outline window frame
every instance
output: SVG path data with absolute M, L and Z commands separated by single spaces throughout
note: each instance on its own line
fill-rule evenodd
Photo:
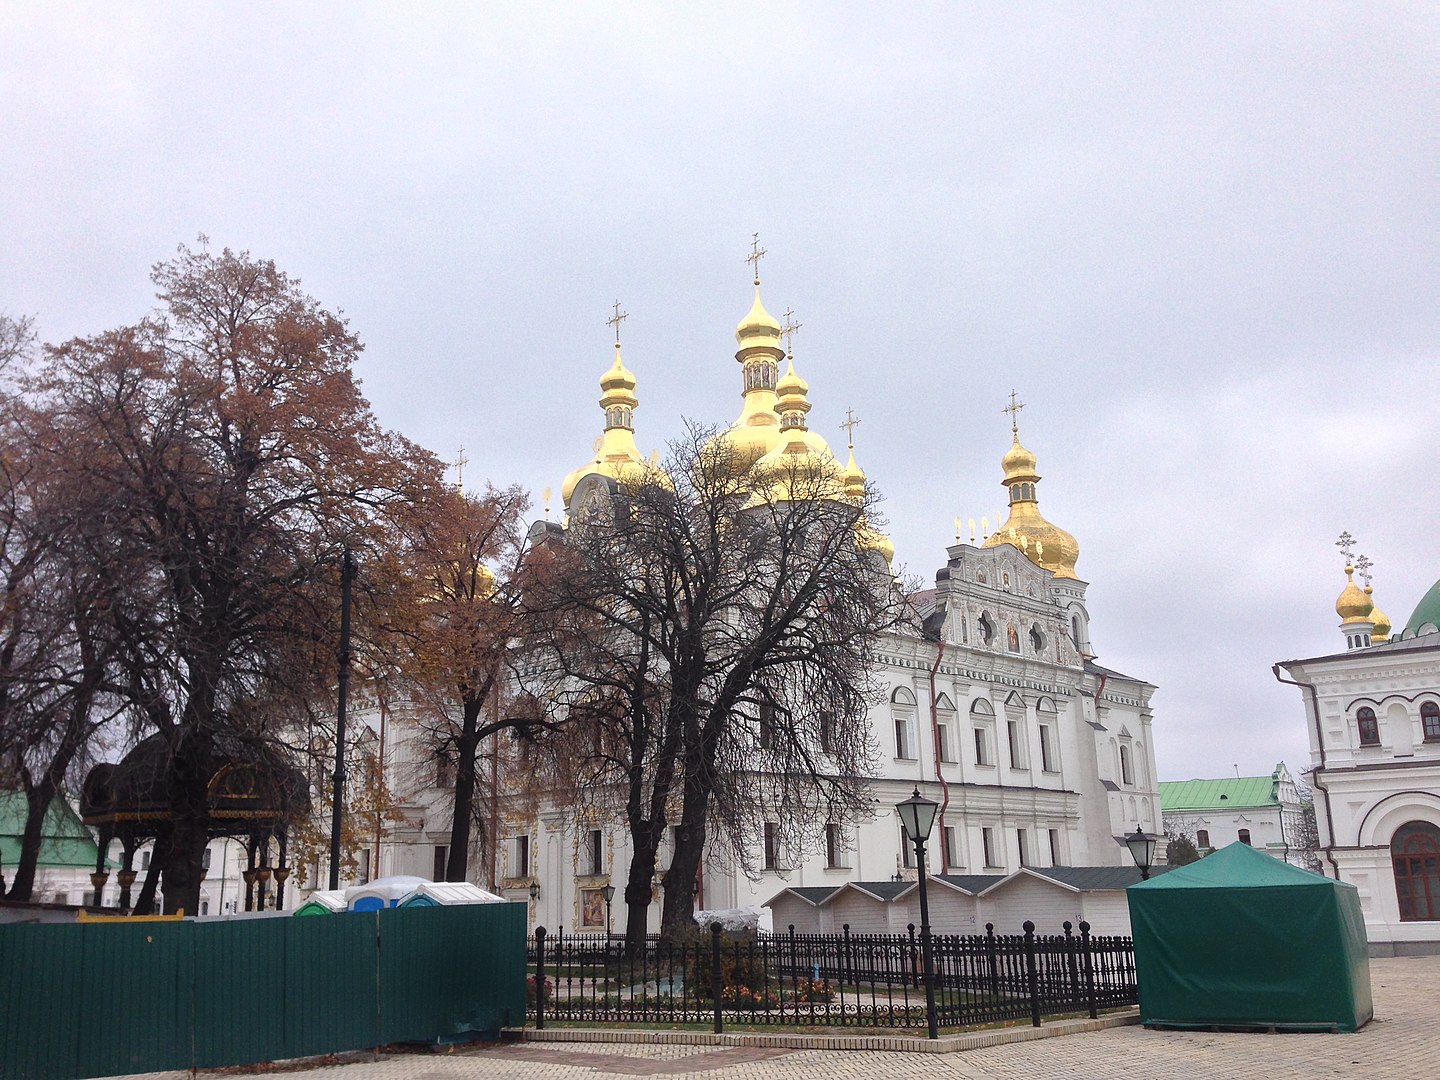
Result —
M 1423 741 L 1429 743 L 1440 742 L 1440 704 L 1433 701 L 1422 701 L 1420 711 Z
M 996 861 L 995 840 L 994 827 L 982 826 L 982 846 L 986 869 L 993 869 L 1002 868 L 1002 864 Z
M 1368 706 L 1361 706 L 1356 713 L 1356 720 L 1359 738 L 1359 746 L 1364 747 L 1377 747 L 1381 745 L 1378 718 L 1374 710 Z
M 1392 874 L 1401 922 L 1440 922 L 1440 889 L 1432 891 L 1432 883 L 1440 873 L 1440 830 L 1430 822 L 1410 821 L 1399 827 L 1392 836 L 1389 846 L 1391 857 Z
M 779 830 L 778 822 L 764 822 L 762 830 L 763 842 L 763 869 L 769 871 L 777 871 L 782 869 L 781 860 Z

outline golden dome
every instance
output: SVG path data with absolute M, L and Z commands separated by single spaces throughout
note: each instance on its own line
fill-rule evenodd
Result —
M 865 486 L 866 478 L 864 473 L 856 463 L 853 451 L 853 446 L 850 446 L 848 463 L 843 472 L 842 477 L 845 493 L 850 499 L 859 502 L 865 496 Z
M 1353 580 L 1354 568 L 1347 564 L 1345 569 L 1348 582 L 1337 599 L 1335 607 L 1336 612 L 1342 619 L 1343 623 L 1354 623 L 1369 622 L 1374 606 L 1372 601 Z
M 892 565 L 896 552 L 895 545 L 886 534 L 871 526 L 862 513 L 855 525 L 857 546 L 863 551 L 876 551 L 880 553 L 888 566 Z
M 736 334 L 737 340 L 743 347 L 750 338 L 772 338 L 778 343 L 782 325 L 765 308 L 761 299 L 759 284 L 757 279 L 754 300 L 750 310 L 737 326 Z
M 783 416 L 787 410 L 787 405 L 791 408 L 802 408 L 805 413 L 809 411 L 808 395 L 809 383 L 798 375 L 791 360 L 788 365 L 786 374 L 777 382 L 776 391 L 778 396 L 777 411 Z
M 791 484 L 802 478 L 806 479 L 806 497 L 844 497 L 842 471 L 829 445 L 821 435 L 807 428 L 805 417 L 812 407 L 808 400 L 808 383 L 796 373 L 791 359 L 786 374 L 777 385 L 779 396 L 777 406 L 781 424 L 779 444 L 756 461 L 756 471 L 770 470 L 762 491 L 756 493 L 756 501 L 791 499 Z
M 1022 552 L 1030 561 L 1050 571 L 1058 578 L 1074 579 L 1080 549 L 1074 536 L 1050 522 L 1039 511 L 1035 485 L 1040 481 L 1036 456 L 1018 442 L 1018 433 L 1012 428 L 1014 439 L 1012 446 L 1002 459 L 1004 475 L 1002 482 L 1010 491 L 1010 508 L 1008 520 L 985 540 L 983 546 L 989 548 L 1009 543 Z
M 633 432 L 633 411 L 639 404 L 635 391 L 636 377 L 623 364 L 620 347 L 617 342 L 614 362 L 600 379 L 602 393 L 599 402 L 605 413 L 605 430 L 599 442 L 593 459 L 569 473 L 563 481 L 561 491 L 563 503 L 568 511 L 571 498 L 578 483 L 585 477 L 592 474 L 604 475 L 618 482 L 627 476 L 632 479 L 646 470 L 646 462 L 635 442 Z
M 1365 596 L 1371 600 L 1372 604 L 1370 619 L 1373 625 L 1371 636 L 1372 643 L 1377 644 L 1384 643 L 1389 637 L 1393 628 L 1391 621 L 1378 607 L 1373 605 L 1373 589 L 1368 584 L 1364 589 Z
M 1374 606 L 1371 600 L 1353 580 L 1354 568 L 1347 564 L 1345 568 L 1347 583 L 1336 601 L 1335 610 L 1342 620 L 1342 624 L 1365 623 L 1370 622 Z
M 1034 454 L 1020 444 L 1017 433 L 1014 437 L 1013 445 L 1001 460 L 1004 477 L 1001 483 L 1007 485 L 1012 481 L 1025 480 L 1038 481 L 1037 460 Z
M 779 361 L 786 356 L 781 346 L 781 326 L 763 306 L 757 281 L 754 304 L 737 328 L 736 335 L 740 347 L 734 355 L 743 368 L 742 411 L 732 427 L 720 435 L 721 444 L 734 454 L 733 470 L 736 475 L 744 472 L 757 460 L 777 448 L 783 441 L 777 409 L 777 378 Z

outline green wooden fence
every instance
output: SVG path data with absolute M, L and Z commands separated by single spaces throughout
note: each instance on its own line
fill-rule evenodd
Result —
M 263 1062 L 396 1043 L 457 1039 L 525 1022 L 525 907 L 521 903 L 389 910 L 318 917 L 215 921 L 0 925 L 0 1077 L 45 1080 Z

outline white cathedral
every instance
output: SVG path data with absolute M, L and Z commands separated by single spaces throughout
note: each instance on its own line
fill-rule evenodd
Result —
M 1084 581 L 1077 577 L 1078 543 L 1039 512 L 1037 463 L 1012 424 L 1013 443 L 1001 461 L 1010 517 L 981 543 L 958 543 L 948 549 L 933 586 L 910 597 L 920 632 L 890 633 L 876 650 L 876 680 L 885 692 L 868 716 L 880 766 L 872 779 L 875 813 L 869 820 L 829 822 L 795 851 L 783 845 L 784 823 L 758 821 L 757 877 L 747 876 L 722 856 L 706 855 L 696 904 L 705 909 L 760 907 L 783 889 L 914 878 L 913 855 L 893 807 L 916 789 L 941 805 L 927 859 L 931 873 L 1003 876 L 1024 867 L 1134 866 L 1122 837 L 1136 829 L 1159 831 L 1160 814 L 1150 708 L 1154 685 L 1095 664 Z M 624 818 L 590 806 L 502 799 L 496 810 L 497 849 L 488 865 L 472 860 L 471 878 L 531 907 L 531 924 L 569 933 L 606 930 L 605 885 L 623 890 L 630 861 Z M 864 491 L 865 480 L 852 451 L 843 467 L 819 434 L 807 428 L 808 386 L 792 366 L 781 376 L 786 331 L 762 304 L 757 273 L 753 305 L 737 327 L 742 381 L 741 415 L 723 437 L 753 459 L 801 447 L 830 461 L 849 492 Z M 567 512 L 647 463 L 633 438 L 637 380 L 622 362 L 617 334 L 614 361 L 600 379 L 604 429 L 592 459 L 565 477 L 561 492 Z M 376 844 L 374 874 L 429 874 L 443 867 L 449 820 L 442 783 L 418 784 L 404 822 Z M 862 521 L 857 540 L 889 565 L 896 554 L 888 537 Z M 516 767 L 509 786 L 524 790 L 529 776 Z M 658 929 L 661 891 L 656 887 L 650 922 Z M 403 723 L 395 752 L 405 755 Z

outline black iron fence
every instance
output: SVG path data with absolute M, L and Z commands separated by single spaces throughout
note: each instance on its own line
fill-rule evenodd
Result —
M 907 934 L 836 934 L 774 933 L 725 935 L 717 924 L 687 940 L 668 942 L 652 937 L 632 950 L 619 938 L 547 936 L 541 927 L 530 943 L 529 1016 L 539 1027 L 556 1020 L 601 1024 L 710 1024 L 717 1033 L 727 1024 L 925 1029 L 927 1022 L 920 939 L 912 923 Z M 991 923 L 983 935 L 936 935 L 932 938 L 937 1021 L 941 1027 L 960 1028 L 1027 1020 L 1038 1026 L 1045 1017 L 1088 1015 L 1137 1003 L 1133 943 L 1129 937 L 1093 936 L 1083 920 L 1077 934 L 1067 921 L 1061 935 L 1037 935 L 1029 921 L 1019 935 L 996 935 Z

